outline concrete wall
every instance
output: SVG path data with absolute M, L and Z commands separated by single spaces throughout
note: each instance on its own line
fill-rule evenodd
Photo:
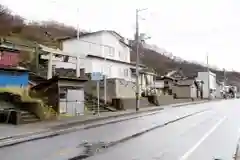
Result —
M 136 89 L 135 84 L 135 83 L 121 79 L 107 79 L 107 100 L 111 102 L 113 100 L 111 99 L 120 98 L 135 98 Z M 97 96 L 97 82 L 93 81 L 87 81 L 85 85 L 85 92 L 92 95 Z M 100 98 L 103 99 L 104 99 L 104 81 L 101 81 L 100 84 Z

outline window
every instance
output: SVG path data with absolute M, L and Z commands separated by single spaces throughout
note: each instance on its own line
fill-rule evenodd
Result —
M 127 77 L 128 77 L 128 69 L 124 69 L 124 76 Z
M 113 49 L 112 47 L 108 49 L 108 56 L 114 57 L 114 47 Z

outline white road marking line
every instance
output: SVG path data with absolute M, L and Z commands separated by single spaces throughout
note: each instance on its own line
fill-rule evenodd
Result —
M 226 120 L 227 117 L 226 116 L 224 117 L 217 122 L 208 132 L 206 132 L 202 138 L 189 150 L 178 160 L 185 160 L 196 150 L 198 146 L 200 146 L 201 143 L 210 135 L 211 135 L 212 131 L 213 133 L 215 129 L 216 130 L 219 125 L 225 120 Z

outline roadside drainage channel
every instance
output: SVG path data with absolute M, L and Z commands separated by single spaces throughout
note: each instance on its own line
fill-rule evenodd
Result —
M 81 130 L 89 129 L 115 123 L 126 121 L 128 120 L 140 118 L 145 116 L 149 116 L 160 113 L 165 108 L 156 108 L 156 109 L 145 111 L 146 112 L 153 112 L 128 118 L 121 119 L 119 120 L 115 120 L 103 123 L 95 124 L 87 124 L 89 123 L 98 121 L 99 120 L 105 120 L 113 118 L 122 117 L 125 115 L 118 116 L 106 117 L 103 118 L 102 116 L 100 119 L 95 119 L 94 121 L 90 120 L 90 122 L 89 121 L 85 121 L 81 123 L 78 122 L 79 125 L 83 125 L 79 127 L 69 128 L 69 126 L 70 125 L 66 125 L 66 126 L 65 129 L 59 129 L 59 126 L 50 128 L 49 129 L 38 132 L 34 132 L 27 134 L 12 136 L 7 137 L 0 139 L 0 148 L 6 147 L 22 143 L 47 138 L 53 137 L 69 133 Z M 181 106 L 185 106 L 193 104 L 200 104 L 205 102 L 200 102 L 198 103 L 181 104 L 174 106 L 176 105 L 172 105 L 172 107 Z M 128 114 L 124 116 L 134 115 L 132 114 Z M 71 127 L 76 126 L 76 123 L 75 125 L 71 125 Z M 66 128 L 67 126 L 68 126 L 68 128 Z
M 86 142 L 82 144 L 79 145 L 76 149 L 82 150 L 82 153 L 74 157 L 67 159 L 70 160 L 80 160 L 88 158 L 96 155 L 97 154 L 102 152 L 109 148 L 121 143 L 125 142 L 134 138 L 136 138 L 144 134 L 157 129 L 173 123 L 187 118 L 204 112 L 208 110 L 209 109 L 204 109 L 206 110 L 203 110 L 189 114 L 167 122 L 156 126 L 137 133 L 130 136 L 128 136 L 119 140 L 108 143 L 104 142 L 100 142 L 92 143 Z

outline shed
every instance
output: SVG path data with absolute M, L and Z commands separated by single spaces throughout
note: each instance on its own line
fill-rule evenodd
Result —
M 20 88 L 27 87 L 28 85 L 28 81 L 29 75 L 28 70 L 24 69 L 14 68 L 0 68 L 0 87 L 22 87 Z
M 67 114 L 73 116 L 81 114 L 85 113 L 84 112 L 84 83 L 88 80 L 85 78 L 71 78 L 55 76 L 56 77 L 54 77 L 31 88 L 31 89 L 37 91 L 35 92 L 40 94 L 38 95 L 42 97 L 47 97 L 44 99 L 46 99 L 45 103 L 46 103 L 50 106 L 52 106 L 55 111 L 59 114 Z
M 179 82 L 173 86 L 173 94 L 174 94 L 176 98 L 196 98 L 198 97 L 198 93 L 197 84 L 195 80 L 187 79 L 189 80 L 184 80 Z

